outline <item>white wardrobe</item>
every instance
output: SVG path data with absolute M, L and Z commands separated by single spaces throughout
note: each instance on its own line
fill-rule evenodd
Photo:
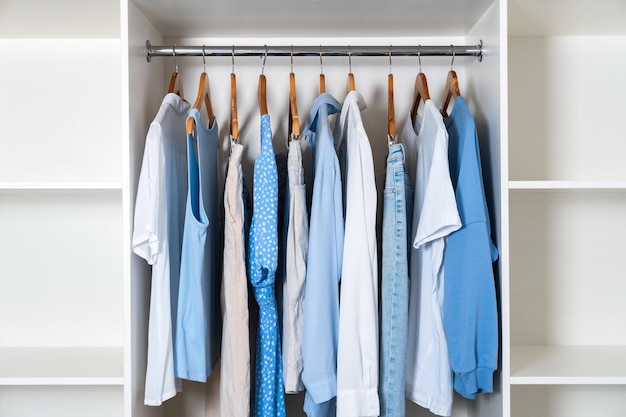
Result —
M 626 134 L 621 126 L 626 90 L 626 3 L 621 0 L 447 0 L 443 1 L 317 0 L 222 1 L 122 0 L 3 0 L 0 6 L 0 76 L 3 100 L 0 104 L 0 416 L 199 417 L 214 404 L 211 390 L 217 384 L 185 384 L 183 393 L 159 408 L 143 406 L 150 275 L 148 265 L 130 252 L 134 203 L 146 131 L 162 100 L 175 61 L 171 58 L 146 59 L 145 40 L 157 45 L 463 45 L 484 44 L 482 63 L 473 57 L 456 57 L 454 64 L 462 91 L 477 121 L 494 238 L 501 254 L 496 266 L 501 323 L 501 357 L 494 393 L 471 402 L 456 396 L 453 417 L 602 416 L 614 417 L 626 415 L 626 180 Z M 378 193 L 382 194 L 386 148 L 386 79 L 390 70 L 394 73 L 396 116 L 400 126 L 406 121 L 419 61 L 412 57 L 372 57 L 352 57 L 351 70 L 369 107 L 362 114 L 374 153 Z M 247 174 L 258 150 L 257 81 L 262 61 L 254 57 L 236 57 L 234 69 L 237 74 L 240 128 Z M 326 90 L 342 101 L 349 67 L 346 58 L 296 57 L 292 66 L 297 78 L 299 111 L 304 119 L 315 96 L 320 69 L 326 74 Z M 280 150 L 286 138 L 290 58 L 268 57 L 265 68 L 275 147 Z M 227 151 L 230 57 L 209 57 L 205 61 L 225 156 Z M 422 57 L 422 70 L 427 76 L 432 98 L 440 104 L 450 57 Z M 177 61 L 188 101 L 194 99 L 203 63 L 200 57 L 178 57 Z M 302 396 L 288 397 L 288 416 L 301 416 Z M 407 402 L 407 416 L 419 417 L 431 414 Z

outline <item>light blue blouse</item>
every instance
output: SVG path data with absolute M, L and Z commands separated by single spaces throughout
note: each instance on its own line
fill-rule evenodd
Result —
M 326 417 L 335 415 L 335 398 L 337 394 L 337 357 L 339 314 L 339 283 L 341 272 L 343 250 L 344 228 L 341 175 L 333 137 L 329 122 L 329 115 L 337 113 L 341 110 L 341 104 L 325 92 L 315 100 L 309 115 L 309 120 L 306 132 L 314 151 L 314 179 L 311 211 L 306 283 L 305 284 L 306 302 L 304 308 L 303 339 L 302 350 L 304 364 L 302 379 L 306 389 L 304 409 L 309 417 Z

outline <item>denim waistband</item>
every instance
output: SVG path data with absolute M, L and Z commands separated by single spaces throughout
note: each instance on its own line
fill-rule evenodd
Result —
M 398 144 L 394 144 L 389 147 L 389 153 L 387 159 L 387 163 L 405 162 L 405 157 L 404 148 L 402 144 L 396 143 Z

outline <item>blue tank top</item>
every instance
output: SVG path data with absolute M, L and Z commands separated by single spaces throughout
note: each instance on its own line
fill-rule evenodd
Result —
M 187 136 L 188 176 L 189 183 L 184 225 L 175 344 L 175 375 L 180 378 L 201 382 L 205 382 L 217 363 L 221 344 L 220 274 L 218 200 L 217 170 L 218 130 L 216 122 L 208 129 L 203 125 L 198 109 L 192 109 L 189 114 L 195 121 L 197 133 L 195 139 L 192 133 Z

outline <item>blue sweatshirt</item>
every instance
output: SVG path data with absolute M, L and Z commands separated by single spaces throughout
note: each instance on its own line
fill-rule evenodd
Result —
M 465 398 L 474 399 L 478 393 L 493 392 L 493 373 L 497 367 L 498 353 L 498 318 L 494 277 L 492 263 L 498 258 L 498 251 L 492 242 L 488 209 L 486 204 L 477 134 L 473 118 L 463 98 L 456 97 L 451 115 L 445 119 L 449 135 L 448 153 L 450 173 L 462 227 L 448 236 L 444 254 L 444 291 L 443 318 L 451 365 L 454 376 L 454 389 Z

